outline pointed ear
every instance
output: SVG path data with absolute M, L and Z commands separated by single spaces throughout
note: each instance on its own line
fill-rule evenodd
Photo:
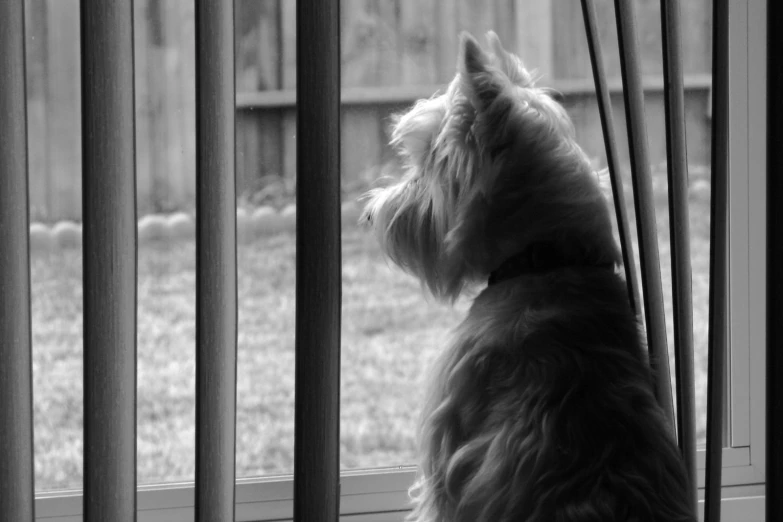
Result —
M 461 77 L 461 89 L 469 99 L 477 111 L 485 110 L 498 96 L 507 81 L 492 64 L 492 59 L 469 33 L 463 32 L 460 36 L 460 53 L 458 67 Z
M 510 81 L 515 84 L 524 87 L 534 87 L 534 81 L 533 76 L 524 66 L 519 57 L 509 52 L 504 49 L 497 34 L 493 31 L 489 31 L 486 35 L 487 41 L 493 54 L 493 63 L 504 73 L 505 73 Z

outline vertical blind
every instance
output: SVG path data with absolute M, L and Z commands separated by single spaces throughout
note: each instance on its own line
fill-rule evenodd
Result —
M 615 0 L 615 11 L 625 106 L 629 153 L 636 219 L 644 302 L 644 314 L 648 347 L 650 354 L 650 363 L 655 379 L 655 396 L 674 427 L 674 413 L 671 392 L 666 330 L 657 238 L 657 229 L 644 114 L 644 101 L 639 60 L 637 19 L 635 3 L 624 0 Z
M 705 497 L 704 514 L 706 522 L 718 522 L 720 518 L 724 398 L 728 334 L 727 314 L 728 294 L 728 141 L 729 137 L 728 104 L 728 30 L 729 0 L 713 0 L 712 117 L 711 152 L 710 241 L 709 287 L 708 371 L 707 394 L 707 453 L 705 477 Z
M 317 2 L 298 0 L 296 13 L 297 25 L 297 165 L 296 282 L 294 500 L 294 519 L 298 522 L 337 521 L 339 508 L 339 421 L 341 282 L 340 163 L 340 59 L 339 0 L 324 0 Z
M 197 522 L 234 519 L 235 499 L 235 478 L 237 347 L 237 271 L 235 161 L 234 2 L 208 0 L 195 0 L 196 47 L 196 438 L 195 513 Z
M 135 178 L 133 27 L 133 3 L 81 0 L 84 268 L 84 520 L 136 520 L 136 293 L 137 257 Z M 341 280 L 340 165 L 340 0 L 297 1 L 297 206 L 294 518 L 301 522 L 337 520 L 339 511 L 339 396 Z M 237 320 L 234 39 L 234 3 L 196 0 L 197 98 L 197 159 L 196 520 L 234 519 L 235 479 Z M 675 0 L 661 0 L 674 310 L 677 416 L 675 421 L 670 382 L 654 209 L 647 149 L 634 2 L 615 1 L 642 277 L 643 303 L 637 283 L 619 172 L 615 139 L 592 0 L 581 0 L 618 218 L 631 306 L 644 315 L 656 383 L 656 395 L 672 421 L 694 485 L 691 495 L 696 502 L 692 310 L 688 256 L 687 182 L 679 5 Z M 24 53 L 24 1 L 0 1 L 0 228 L 0 372 L 0 514 L 22 522 L 34 520 L 32 389 Z M 705 513 L 710 522 L 719 521 L 723 399 L 726 351 L 728 132 L 728 0 L 714 0 L 712 169 L 707 479 Z M 768 487 L 779 487 L 781 454 L 778 434 L 780 387 L 772 370 L 779 367 L 780 324 L 769 316 Z M 780 192 L 779 176 L 769 176 L 769 282 L 779 288 L 780 248 L 772 234 L 779 233 L 780 215 L 772 195 Z M 779 118 L 769 117 L 769 172 L 778 165 L 773 142 L 780 137 Z M 781 76 L 770 53 L 769 88 L 777 92 Z M 768 519 L 781 516 L 779 495 L 768 502 Z M 770 41 L 778 37 L 773 23 L 774 2 L 770 2 Z M 779 294 L 770 296 L 769 313 L 779 309 Z M 770 114 L 781 109 L 771 97 Z
M 136 239 L 134 85 L 133 52 L 133 11 L 131 2 L 106 2 L 102 0 L 82 0 L 80 4 L 82 85 L 83 228 L 84 322 L 84 521 L 134 521 L 136 514 L 136 305 L 137 246 Z
M 0 464 L 0 515 L 22 522 L 32 521 L 34 514 L 33 425 L 30 295 L 28 228 L 27 131 L 26 124 L 24 18 L 23 1 L 1 1 L 0 6 L 0 243 L 0 348 Z
M 690 238 L 688 204 L 688 182 L 683 75 L 682 65 L 683 61 L 679 5 L 676 0 L 661 0 L 661 16 L 663 59 L 668 191 L 669 197 L 669 231 L 671 256 L 673 315 L 678 445 L 683 455 L 690 482 L 692 504 L 697 508 L 696 420 L 694 370 L 692 279 L 690 257 Z

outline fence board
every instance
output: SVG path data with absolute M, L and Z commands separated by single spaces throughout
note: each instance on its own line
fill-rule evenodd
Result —
M 196 108 L 196 68 L 195 35 L 196 31 L 195 24 L 195 2 L 181 2 L 183 10 L 182 54 L 180 62 L 181 84 L 181 90 L 180 94 L 183 105 L 183 133 L 185 137 L 184 143 L 183 166 L 186 181 L 185 200 L 181 203 L 182 207 L 187 208 L 195 201 L 196 181 L 196 129 L 197 125 Z
M 437 45 L 438 49 L 438 74 L 437 79 L 439 83 L 444 83 L 450 81 L 455 75 L 457 66 L 458 44 L 458 14 L 456 1 L 438 2 L 437 18 L 439 22 L 438 27 Z
M 138 207 L 140 214 L 154 211 L 150 203 L 152 200 L 153 186 L 151 173 L 154 166 L 152 155 L 152 120 L 155 116 L 156 111 L 150 90 L 150 80 L 152 65 L 149 54 L 152 46 L 156 45 L 152 39 L 151 26 L 155 22 L 150 18 L 156 15 L 151 4 L 154 0 L 134 0 L 134 7 L 135 22 L 134 27 L 134 56 L 135 66 L 134 85 L 136 96 L 136 184 Z
M 47 6 L 46 21 L 48 59 L 47 64 L 46 117 L 50 139 L 46 142 L 48 159 L 52 214 L 61 218 L 76 219 L 81 218 L 81 184 L 82 156 L 81 151 L 82 123 L 79 117 L 81 108 L 80 86 L 81 80 L 78 72 L 80 68 L 78 2 L 74 0 L 50 1 Z
M 526 35 L 518 34 L 517 25 L 519 20 L 518 11 L 520 0 L 492 0 L 494 20 L 492 29 L 498 35 L 505 48 L 511 52 L 519 52 L 519 43 Z M 524 2 L 524 5 L 532 5 L 535 9 L 538 5 L 543 4 L 546 11 L 547 5 L 547 0 L 542 0 L 535 2 Z M 546 19 L 542 19 L 539 23 L 544 24 Z
M 0 233 L 0 354 L 0 466 L 0 516 L 13 521 L 32 522 L 34 517 L 33 412 L 29 247 L 28 242 L 28 224 L 25 81 L 24 2 L 2 2 L 0 6 L 0 112 Z
M 259 178 L 266 176 L 277 176 L 283 174 L 282 157 L 282 120 L 281 111 L 264 111 L 244 110 L 237 113 L 238 186 L 238 190 L 253 187 Z
M 565 70 L 561 78 L 590 82 L 582 23 L 571 0 L 495 0 L 483 4 L 470 1 L 343 0 L 344 22 L 346 104 L 375 105 L 380 116 L 384 106 L 413 102 L 416 97 L 432 95 L 435 86 L 449 82 L 456 72 L 457 34 L 464 28 L 479 34 L 494 26 L 507 48 L 518 51 L 525 62 L 544 73 Z M 137 128 L 139 209 L 145 211 L 193 208 L 195 184 L 195 115 L 193 31 L 193 5 L 188 2 L 136 0 L 136 52 L 138 115 Z M 78 69 L 76 0 L 25 0 L 42 6 L 38 26 L 30 29 L 42 51 L 31 55 L 29 78 L 38 69 L 43 87 L 39 94 L 30 87 L 29 112 L 31 209 L 36 217 L 48 219 L 80 218 L 79 77 L 71 72 Z M 240 181 L 276 171 L 292 178 L 295 170 L 295 117 L 293 91 L 246 91 L 255 85 L 276 89 L 292 89 L 296 86 L 295 59 L 295 2 L 287 0 L 245 0 L 238 5 L 251 7 L 257 15 L 241 18 L 247 23 L 246 64 L 250 71 L 244 76 L 238 71 L 237 83 L 242 103 L 266 92 L 276 98 L 254 112 L 256 119 L 238 115 L 238 153 Z M 684 42 L 686 72 L 707 72 L 709 42 L 703 42 L 710 27 L 705 0 L 682 5 L 683 24 L 688 28 Z M 688 138 L 692 161 L 707 162 L 708 122 L 705 118 L 704 91 L 687 92 Z M 650 111 L 650 153 L 654 162 L 664 159 L 661 111 Z M 607 11 L 601 16 L 602 42 L 618 64 L 611 2 L 598 1 Z M 587 141 L 597 136 L 597 121 L 576 124 Z M 373 94 L 368 98 L 357 90 L 382 87 L 389 93 L 389 100 Z M 427 87 L 426 92 L 413 93 L 411 86 Z M 588 113 L 593 100 L 581 98 Z M 569 87 L 567 103 L 574 106 Z M 601 145 L 586 149 L 600 153 Z M 657 40 L 643 47 L 657 47 Z M 660 139 L 652 130 L 661 129 Z
M 296 2 L 288 0 L 278 0 L 282 3 L 279 11 L 281 30 L 281 50 L 280 48 L 282 66 L 281 77 L 281 88 L 286 89 L 292 89 L 296 87 Z
M 400 35 L 399 50 L 400 75 L 395 83 L 408 84 L 433 84 L 438 81 L 437 68 L 437 21 L 436 17 L 437 7 L 435 0 L 400 0 L 400 24 L 396 33 Z
M 484 37 L 485 33 L 494 28 L 495 14 L 495 7 L 494 3 L 488 2 L 477 2 L 474 0 L 455 0 L 457 8 L 459 29 L 469 31 L 483 46 L 486 43 Z
M 266 1 L 242 0 L 235 0 L 235 36 L 234 34 L 236 88 L 238 92 L 249 91 L 260 91 L 269 90 L 269 86 L 262 81 L 260 70 L 262 61 L 259 56 L 261 52 L 261 38 L 259 32 L 261 21 L 259 10 L 266 7 Z
M 261 120 L 256 110 L 252 109 L 243 109 L 236 112 L 236 145 L 237 193 L 242 194 L 251 187 L 253 175 L 251 173 L 259 166 L 263 164 L 263 160 L 260 148 L 260 124 Z
M 165 198 L 165 192 L 168 192 L 168 184 L 160 186 L 165 181 L 168 169 L 166 152 L 169 147 L 169 140 L 167 125 L 173 102 L 167 95 L 165 75 L 166 71 L 166 49 L 171 43 L 165 30 L 166 26 L 164 3 L 157 0 L 147 0 L 150 37 L 148 41 L 149 46 L 145 51 L 148 66 L 147 75 L 147 101 L 149 105 L 148 122 L 148 133 L 145 137 L 149 156 L 149 200 L 142 205 L 151 211 L 158 210 L 160 206 L 160 198 Z
M 341 21 L 341 39 L 342 59 L 341 82 L 344 87 L 364 85 L 379 85 L 381 65 L 381 49 L 383 45 L 389 45 L 387 29 L 381 22 L 376 6 L 364 0 L 342 0 Z
M 571 8 L 572 0 L 552 0 L 552 17 L 558 21 L 563 30 L 553 27 L 553 37 L 557 38 L 558 44 L 553 49 L 553 62 L 552 78 L 588 78 L 590 64 L 589 59 L 586 64 L 573 64 L 576 60 L 574 48 L 578 42 L 586 42 L 586 34 L 584 24 L 576 9 Z M 607 46 L 602 38 L 598 40 L 606 56 L 604 60 L 608 59 L 608 55 L 612 54 L 615 46 Z M 600 23 L 598 27 L 600 32 L 604 30 L 604 23 Z M 596 19 L 598 22 L 598 13 L 596 4 Z M 586 49 L 584 54 L 588 54 Z
M 44 97 L 30 98 L 28 100 L 27 112 L 28 120 L 28 134 L 29 138 L 28 145 L 29 196 L 30 214 L 31 219 L 37 221 L 45 221 L 51 218 L 52 212 L 52 201 L 50 187 L 50 171 L 46 154 L 47 144 L 50 139 L 47 129 L 46 110 Z
M 296 152 L 297 126 L 297 115 L 295 110 L 287 110 L 283 112 L 281 124 L 281 149 L 281 173 L 286 179 L 293 180 L 296 178 L 297 161 Z
M 282 175 L 281 116 L 281 111 L 276 111 L 261 115 L 257 122 L 258 128 L 259 147 L 261 162 L 254 166 L 249 166 L 249 170 L 245 174 L 248 180 L 252 182 L 263 176 L 278 176 Z
M 187 130 L 184 126 L 184 87 L 180 73 L 182 66 L 182 57 L 185 52 L 182 40 L 183 27 L 188 21 L 185 15 L 186 6 L 193 2 L 182 2 L 162 1 L 164 32 L 166 39 L 162 48 L 163 69 L 152 73 L 158 73 L 163 81 L 164 97 L 165 102 L 161 112 L 166 138 L 161 144 L 164 161 L 156 172 L 157 188 L 154 195 L 157 200 L 157 210 L 169 210 L 178 207 L 184 201 L 188 183 L 187 176 L 194 173 L 185 173 L 183 158 L 185 153 L 184 142 Z
M 161 210 L 167 211 L 182 207 L 187 201 L 192 201 L 195 193 L 195 103 L 194 86 L 195 82 L 194 21 L 194 4 L 190 2 L 164 2 L 167 6 L 165 13 L 165 30 L 171 39 L 166 51 L 166 99 L 170 101 L 166 116 L 168 139 L 166 169 L 173 171 L 172 180 L 168 180 L 165 171 L 161 170 L 159 177 L 161 186 L 169 185 L 168 190 L 164 189 L 167 198 L 159 202 Z
M 236 3 L 236 23 L 237 31 L 235 36 L 237 91 L 260 91 L 280 89 L 280 31 L 280 6 L 278 0 L 242 0 Z
M 252 92 L 281 89 L 283 69 L 281 64 L 282 52 L 279 47 L 282 41 L 281 28 L 281 8 L 277 0 L 244 0 L 238 4 L 236 16 L 238 31 L 236 36 L 237 90 Z M 282 175 L 281 154 L 281 115 L 279 111 L 264 111 L 242 110 L 237 115 L 237 187 L 239 192 L 252 187 L 259 176 Z
M 390 68 L 399 74 L 401 70 L 400 54 L 397 54 L 404 39 L 398 37 L 398 21 L 392 4 L 386 1 L 384 10 L 376 3 L 371 3 L 364 0 L 341 0 L 344 8 L 341 12 L 341 20 L 345 21 L 341 29 L 342 49 L 342 87 L 349 87 L 359 85 L 381 85 L 388 74 L 383 71 Z M 354 180 L 367 168 L 377 163 L 380 156 L 380 144 L 378 140 L 378 120 L 377 111 L 371 107 L 351 107 L 341 109 L 340 171 L 342 180 L 350 179 Z
M 135 83 L 139 88 L 138 130 L 137 137 L 139 144 L 139 187 L 140 207 L 146 211 L 159 211 L 182 207 L 192 200 L 195 188 L 194 171 L 195 151 L 194 118 L 193 11 L 192 4 L 187 3 L 141 0 L 137 5 L 136 63 L 143 66 Z
M 375 19 L 374 24 L 377 28 L 378 38 L 378 51 L 377 62 L 375 66 L 377 72 L 372 82 L 378 85 L 396 85 L 401 83 L 402 60 L 402 48 L 404 41 L 404 35 L 400 33 L 402 28 L 401 21 L 405 0 L 375 0 L 371 5 L 371 11 Z M 345 28 L 342 33 L 345 34 Z
M 281 61 L 282 65 L 281 80 L 281 88 L 292 92 L 296 86 L 296 2 L 289 0 L 280 0 L 282 4 L 280 9 L 281 25 Z M 292 180 L 296 179 L 296 124 L 297 118 L 296 111 L 282 110 L 280 128 L 281 136 L 281 146 L 280 173 L 287 179 Z
M 194 135 L 193 127 L 186 127 L 185 114 L 194 107 L 188 107 L 187 85 L 194 82 L 194 77 L 186 78 L 184 64 L 186 55 L 194 52 L 194 42 L 186 40 L 188 36 L 193 37 L 193 33 L 185 29 L 194 23 L 193 2 L 179 2 L 163 1 L 164 9 L 164 33 L 166 34 L 164 71 L 165 106 L 163 111 L 165 122 L 166 142 L 163 144 L 165 148 L 165 167 L 157 171 L 158 188 L 156 201 L 159 210 L 166 211 L 179 208 L 195 193 L 195 173 L 185 169 L 185 157 L 194 150 L 186 146 L 189 137 Z
M 554 24 L 552 0 L 539 0 L 535 2 L 529 2 L 525 0 L 515 0 L 511 5 L 513 9 L 513 16 L 506 16 L 509 20 L 513 18 L 514 22 L 513 32 L 514 39 L 509 38 L 509 42 L 515 43 L 513 49 L 517 52 L 527 67 L 534 69 L 543 77 L 545 82 L 551 81 L 553 72 L 553 49 L 562 45 L 559 40 L 557 46 L 554 45 L 553 28 Z M 498 14 L 499 18 L 503 19 L 503 14 Z
M 27 69 L 26 74 L 27 108 L 28 144 L 28 173 L 30 214 L 32 219 L 46 219 L 46 214 L 51 208 L 49 197 L 49 167 L 47 163 L 46 146 L 49 139 L 47 128 L 45 100 L 46 89 L 47 43 L 48 36 L 46 30 L 46 0 L 25 0 L 25 49 Z
M 368 168 L 373 167 L 380 162 L 382 145 L 380 139 L 378 110 L 373 107 L 353 107 L 343 109 L 341 126 L 342 130 L 341 143 L 341 174 L 343 182 L 350 180 L 357 180 Z
M 711 0 L 701 0 L 695 1 L 691 0 L 686 2 L 678 2 L 681 12 L 682 27 L 684 28 L 682 36 L 683 41 L 682 46 L 683 50 L 682 57 L 683 70 L 684 74 L 711 74 L 711 64 L 712 42 L 711 35 L 712 27 Z

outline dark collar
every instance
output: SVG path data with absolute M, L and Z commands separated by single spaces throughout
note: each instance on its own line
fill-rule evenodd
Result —
M 592 263 L 574 259 L 551 241 L 533 242 L 520 252 L 505 260 L 500 266 L 490 273 L 487 285 L 491 285 L 527 274 L 539 274 L 567 267 L 584 266 L 591 266 L 614 270 L 614 263 Z

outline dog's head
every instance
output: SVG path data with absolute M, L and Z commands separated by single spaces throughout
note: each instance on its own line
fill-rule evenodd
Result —
M 607 203 L 587 156 L 575 142 L 573 125 L 563 107 L 543 88 L 536 87 L 532 72 L 527 71 L 518 57 L 504 50 L 497 36 L 491 32 L 486 35 L 491 48 L 487 52 L 466 32 L 461 37 L 457 74 L 444 93 L 417 102 L 408 112 L 395 117 L 390 141 L 401 156 L 404 175 L 389 186 L 371 191 L 363 217 L 375 230 L 385 254 L 397 264 L 420 278 L 436 297 L 455 299 L 466 284 L 483 281 L 497 265 L 535 241 L 554 241 L 571 257 L 587 256 L 584 261 L 619 262 L 620 256 L 612 236 Z

